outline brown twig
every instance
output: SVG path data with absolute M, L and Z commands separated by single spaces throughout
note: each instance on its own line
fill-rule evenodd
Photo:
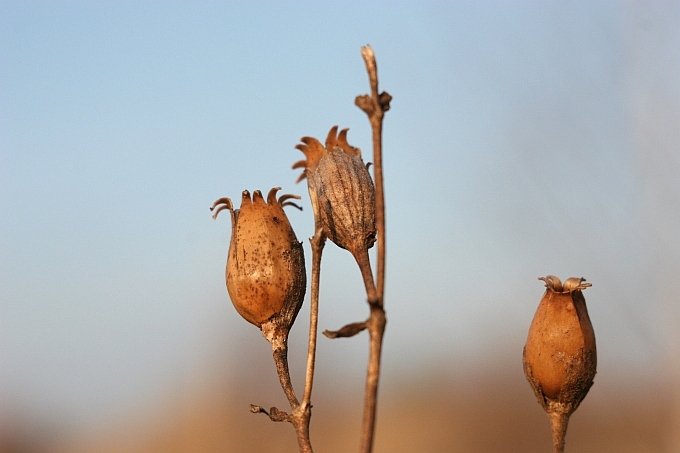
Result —
M 391 96 L 387 92 L 378 93 L 378 81 L 376 60 L 372 49 L 369 45 L 362 47 L 362 56 L 365 62 L 372 94 L 359 96 L 355 99 L 355 104 L 367 114 L 372 127 L 373 149 L 373 163 L 375 184 L 376 206 L 377 252 L 377 287 L 373 282 L 373 278 L 367 255 L 365 265 L 361 266 L 370 307 L 370 316 L 366 322 L 370 337 L 369 360 L 367 370 L 360 450 L 363 453 L 369 453 L 373 449 L 377 403 L 377 396 L 380 371 L 381 352 L 386 320 L 384 308 L 385 240 L 385 213 L 382 159 L 382 125 L 384 114 L 390 107 Z M 356 257 L 358 262 L 364 257 Z M 369 270 L 368 276 L 365 269 Z
M 291 423 L 296 431 L 300 453 L 313 453 L 309 433 L 309 427 L 311 415 L 311 406 L 308 402 L 300 405 L 291 382 L 287 358 L 288 346 L 288 330 L 281 330 L 276 328 L 274 323 L 267 322 L 262 325 L 263 334 L 272 345 L 274 362 L 281 385 L 291 407 L 290 414 L 273 407 L 268 412 L 260 406 L 250 404 L 251 413 L 264 413 L 273 421 L 277 422 L 286 421 Z M 305 395 L 307 395 L 308 384 L 311 392 L 311 385 L 308 380 L 306 384 Z
M 564 453 L 565 441 L 566 433 L 569 420 L 569 414 L 555 411 L 548 414 L 550 419 L 552 433 L 554 453 Z
M 309 406 L 311 409 L 311 396 L 314 376 L 318 318 L 319 290 L 320 272 L 322 253 L 326 239 L 321 229 L 317 228 L 315 235 L 310 240 L 312 251 L 313 266 L 312 267 L 312 286 L 310 308 L 310 324 L 308 344 L 308 353 L 306 373 L 305 388 L 302 403 L 303 407 Z
M 300 405 L 295 394 L 290 377 L 287 356 L 288 349 L 287 340 L 278 345 L 273 343 L 273 356 L 278 376 L 282 387 L 292 409 L 295 409 Z

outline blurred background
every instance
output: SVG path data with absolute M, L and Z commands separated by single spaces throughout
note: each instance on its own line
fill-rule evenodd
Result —
M 324 139 L 330 126 L 350 127 L 349 140 L 371 161 L 370 128 L 364 113 L 354 106 L 354 96 L 370 91 L 359 47 L 370 42 L 377 56 L 381 88 L 394 96 L 384 129 L 387 229 L 386 331 L 376 447 L 377 452 L 548 452 L 552 446 L 548 421 L 524 377 L 520 357 L 531 319 L 544 291 L 540 276 L 585 277 L 594 285 L 584 293 L 598 340 L 598 372 L 593 389 L 571 420 L 566 451 L 595 452 L 680 452 L 680 201 L 680 4 L 662 1 L 544 2 L 301 2 L 289 7 L 275 2 L 0 2 L 0 452 L 295 452 L 294 429 L 248 412 L 248 403 L 286 408 L 266 340 L 234 311 L 225 290 L 224 273 L 230 230 L 228 215 L 213 222 L 208 209 L 216 198 L 279 186 L 302 197 L 303 212 L 287 211 L 309 260 L 313 220 L 305 183 L 296 186 L 292 164 L 303 157 L 294 147 L 306 134 Z M 311 438 L 318 452 L 343 452 L 357 449 L 368 339 L 364 333 L 348 340 L 319 339 Z M 368 316 L 359 270 L 347 252 L 328 244 L 322 267 L 320 329 L 335 329 Z M 293 382 L 302 391 L 309 310 L 306 303 L 291 334 Z

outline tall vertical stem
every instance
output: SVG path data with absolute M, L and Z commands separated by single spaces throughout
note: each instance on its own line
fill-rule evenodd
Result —
M 386 242 L 385 237 L 385 217 L 384 188 L 382 166 L 382 121 L 383 117 L 382 110 L 379 110 L 381 113 L 379 118 L 373 117 L 371 119 L 373 138 L 374 156 L 373 156 L 376 193 L 376 218 L 377 240 L 377 294 L 381 307 L 383 304 L 383 298 L 385 282 L 385 246 Z
M 370 264 L 360 265 L 366 286 L 370 309 L 370 316 L 367 322 L 370 340 L 369 349 L 369 361 L 367 369 L 360 452 L 365 453 L 371 453 L 373 448 L 377 407 L 377 399 L 383 337 L 386 323 L 386 318 L 384 308 L 385 242 L 385 212 L 382 155 L 382 125 L 384 112 L 388 110 L 391 97 L 388 93 L 379 93 L 378 88 L 377 66 L 374 53 L 370 46 L 363 46 L 362 51 L 362 56 L 365 62 L 371 89 L 371 95 L 358 96 L 355 102 L 368 116 L 372 127 L 374 172 L 376 197 L 377 261 L 377 288 L 373 282 L 372 275 L 369 281 L 365 272 L 370 272 Z

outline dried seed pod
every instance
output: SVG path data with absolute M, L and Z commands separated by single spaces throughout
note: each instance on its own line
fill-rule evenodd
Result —
M 534 316 L 529 332 L 523 355 L 523 363 L 525 374 L 538 400 L 550 417 L 553 434 L 554 452 L 560 453 L 564 452 L 564 442 L 569 416 L 575 411 L 590 389 L 596 372 L 596 347 L 594 331 L 588 313 L 582 290 L 592 285 L 581 278 L 570 278 L 562 285 L 560 279 L 554 276 L 541 277 L 547 289 Z
M 336 125 L 329 131 L 325 148 L 316 138 L 304 137 L 296 148 L 305 153 L 306 159 L 295 163 L 292 168 L 305 168 L 298 181 L 306 178 L 317 225 L 330 240 L 340 247 L 349 251 L 357 258 L 364 255 L 375 241 L 376 232 L 375 217 L 375 187 L 366 166 L 361 158 L 361 151 L 347 143 L 347 129 L 343 129 L 338 135 Z
M 284 195 L 276 199 L 276 193 L 281 188 L 274 188 L 269 192 L 266 203 L 260 191 L 255 191 L 252 198 L 247 190 L 242 193 L 241 208 L 234 210 L 230 198 L 222 198 L 216 201 L 212 207 L 214 219 L 225 208 L 231 212 L 232 230 L 226 269 L 226 283 L 229 295 L 236 310 L 249 322 L 261 328 L 266 323 L 278 329 L 282 328 L 286 334 L 293 323 L 302 304 L 306 289 L 306 274 L 302 244 L 298 241 L 282 207 L 295 204 L 287 200 L 300 197 L 292 195 Z M 263 329 L 266 336 L 271 339 Z

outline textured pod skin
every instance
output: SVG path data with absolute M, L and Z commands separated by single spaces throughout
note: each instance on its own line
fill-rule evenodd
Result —
M 361 157 L 360 150 L 349 145 L 346 138 L 348 129 L 344 129 L 337 135 L 337 125 L 329 131 L 325 147 L 316 139 L 307 136 L 300 139 L 304 143 L 295 147 L 305 153 L 306 160 L 295 163 L 294 168 L 306 168 L 298 181 L 307 178 L 309 191 L 315 216 L 326 237 L 342 248 L 346 249 L 356 256 L 362 254 L 374 244 L 376 235 L 375 214 L 375 188 L 369 172 Z
M 232 232 L 226 269 L 226 284 L 232 303 L 241 316 L 249 322 L 259 327 L 267 321 L 272 321 L 279 327 L 290 328 L 302 304 L 306 288 L 306 275 L 302 245 L 297 239 L 283 209 L 288 198 L 300 198 L 289 195 L 285 195 L 276 200 L 276 193 L 280 188 L 274 188 L 269 192 L 266 203 L 260 191 L 254 191 L 252 199 L 248 191 L 243 191 L 240 209 L 234 210 L 230 199 L 224 198 L 216 201 L 212 209 L 219 206 L 213 215 L 215 218 L 221 209 L 230 209 L 232 222 Z

